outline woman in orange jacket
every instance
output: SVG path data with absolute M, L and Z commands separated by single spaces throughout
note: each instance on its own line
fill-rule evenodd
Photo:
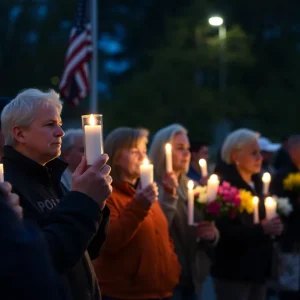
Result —
M 148 131 L 141 129 L 136 129 L 124 127 L 116 129 L 107 136 L 104 146 L 106 152 L 110 158 L 108 162 L 112 169 L 111 174 L 113 178 L 113 192 L 106 202 L 111 211 L 108 235 L 102 254 L 94 263 L 95 269 L 104 300 L 109 299 L 143 300 L 148 299 L 166 299 L 172 296 L 172 290 L 178 283 L 181 269 L 168 232 L 168 224 L 165 216 L 158 202 L 158 189 L 155 182 L 146 187 L 142 187 L 139 183 L 140 171 L 140 166 L 146 155 L 146 150 Z

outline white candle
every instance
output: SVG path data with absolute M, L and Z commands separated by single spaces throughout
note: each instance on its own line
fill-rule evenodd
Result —
M 4 182 L 4 168 L 2 162 L 0 165 L 0 182 Z
M 153 164 L 150 164 L 148 159 L 146 158 L 145 158 L 140 166 L 140 179 L 142 188 L 144 188 L 148 186 L 152 183 L 153 183 Z
M 259 208 L 258 206 L 259 202 L 259 198 L 256 196 L 254 196 L 252 200 L 254 209 L 253 212 L 253 220 L 254 224 L 258 224 L 259 222 Z
M 194 186 L 194 182 L 191 180 L 189 180 L 188 183 L 188 217 L 188 225 L 194 225 L 194 192 L 193 190 Z
M 90 114 L 89 121 L 89 125 L 84 125 L 85 143 L 85 154 L 87 161 L 87 165 L 92 165 L 99 157 L 103 152 L 103 143 L 102 130 L 102 126 L 100 125 L 96 125 L 96 121 L 94 116 Z
M 171 172 L 173 171 L 172 160 L 172 147 L 170 143 L 168 143 L 165 145 L 165 149 L 166 165 L 166 172 L 170 173 Z
M 207 169 L 207 163 L 205 159 L 201 159 L 200 158 L 199 163 L 201 170 L 202 177 L 207 177 L 208 174 Z
M 268 172 L 264 173 L 262 177 L 263 185 L 263 193 L 264 195 L 268 195 L 269 193 L 269 186 L 271 181 L 271 177 L 270 173 L 266 173 Z
M 220 183 L 217 175 L 213 174 L 209 177 L 207 184 L 207 201 L 210 202 L 215 200 L 216 198 L 219 185 L 219 183 Z
M 267 197 L 265 200 L 265 205 L 266 215 L 266 219 L 269 220 L 275 217 L 276 217 L 277 213 L 276 212 L 277 208 L 277 204 L 273 197 Z

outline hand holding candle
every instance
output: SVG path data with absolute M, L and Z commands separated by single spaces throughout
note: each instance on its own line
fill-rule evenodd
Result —
M 268 172 L 264 173 L 262 177 L 263 185 L 263 193 L 265 196 L 269 194 L 269 188 L 271 180 L 271 176 L 270 173 L 266 173 Z
M 205 159 L 201 159 L 200 158 L 199 163 L 201 170 L 202 177 L 206 177 L 208 176 L 207 167 L 207 163 Z
M 148 159 L 146 158 L 145 158 L 140 166 L 140 179 L 142 188 L 146 188 L 148 186 L 152 183 L 153 183 L 153 164 L 150 164 Z
M 188 183 L 188 217 L 188 225 L 193 226 L 194 224 L 194 189 L 193 191 L 194 186 L 194 182 L 191 180 L 189 180 Z
M 172 160 L 172 147 L 170 143 L 168 143 L 165 145 L 165 149 L 166 165 L 166 172 L 169 173 L 173 171 Z
M 258 208 L 259 202 L 259 198 L 256 196 L 254 196 L 252 200 L 254 208 L 253 213 L 253 220 L 254 224 L 258 224 L 259 222 L 259 206 Z
M 90 114 L 92 115 L 83 115 L 82 118 L 82 124 L 84 132 L 85 142 L 85 154 L 87 161 L 87 165 L 91 165 L 98 159 L 101 154 L 103 154 L 103 146 L 102 123 L 102 115 L 96 115 Z
M 208 202 L 214 201 L 216 198 L 220 181 L 219 180 L 217 175 L 213 174 L 212 174 L 208 180 L 207 185 L 207 198 Z

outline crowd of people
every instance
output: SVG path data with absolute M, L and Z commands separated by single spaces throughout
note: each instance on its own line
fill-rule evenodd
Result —
M 279 287 L 280 265 L 276 259 L 282 253 L 294 255 L 300 266 L 300 258 L 295 255 L 300 241 L 300 181 L 298 190 L 286 190 L 283 182 L 290 173 L 298 173 L 300 169 L 300 135 L 293 135 L 285 138 L 282 144 L 275 144 L 250 129 L 238 129 L 230 133 L 225 139 L 215 164 L 210 164 L 208 174 L 203 175 L 199 163 L 199 158 L 210 162 L 209 145 L 204 142 L 189 142 L 188 130 L 179 124 L 172 124 L 155 132 L 148 150 L 149 133 L 147 129 L 123 127 L 117 128 L 106 135 L 104 142 L 104 152 L 93 165 L 88 166 L 84 153 L 84 132 L 80 129 L 69 129 L 63 132 L 61 118 L 62 104 L 57 93 L 52 90 L 45 92 L 35 89 L 28 89 L 21 92 L 3 108 L 1 116 L 1 134 L 4 142 L 1 151 L 5 182 L 0 183 L 1 292 L 9 299 L 84 300 L 192 300 L 201 299 L 202 286 L 208 275 L 212 276 L 217 300 L 264 300 L 272 290 L 268 284 L 275 275 Z M 188 223 L 188 181 L 193 179 L 195 186 L 205 186 L 210 173 L 216 173 L 221 182 L 227 182 L 236 188 L 245 190 L 259 197 L 259 221 L 254 223 L 253 213 L 240 212 L 234 218 L 220 217 L 215 222 L 205 219 L 201 210 L 194 206 L 194 225 Z M 287 218 L 277 215 L 270 219 L 266 219 L 262 178 L 263 172 L 269 172 L 272 177 L 269 194 L 289 198 L 294 208 Z M 293 280 L 298 288 L 289 288 L 287 284 L 276 291 L 281 299 L 300 299 L 300 268 Z M 154 182 L 142 187 L 140 179 L 140 166 L 145 158 L 149 158 L 154 167 Z M 172 149 L 172 171 L 166 172 L 165 144 L 170 142 Z

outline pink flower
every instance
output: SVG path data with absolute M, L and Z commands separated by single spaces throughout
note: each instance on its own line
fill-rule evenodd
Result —
M 225 202 L 231 202 L 233 198 L 231 193 L 229 192 L 227 192 L 223 194 L 222 197 Z
M 240 206 L 241 202 L 241 200 L 239 196 L 240 195 L 235 195 L 232 202 L 236 207 Z
M 223 188 L 224 187 L 220 186 L 218 188 L 218 194 L 220 194 L 220 196 L 223 192 Z
M 217 201 L 212 201 L 214 202 L 210 202 L 207 207 L 207 212 L 212 215 L 217 216 L 219 215 L 221 207 L 221 203 Z
M 231 187 L 230 183 L 225 181 L 224 181 L 222 185 L 223 188 L 228 189 Z

